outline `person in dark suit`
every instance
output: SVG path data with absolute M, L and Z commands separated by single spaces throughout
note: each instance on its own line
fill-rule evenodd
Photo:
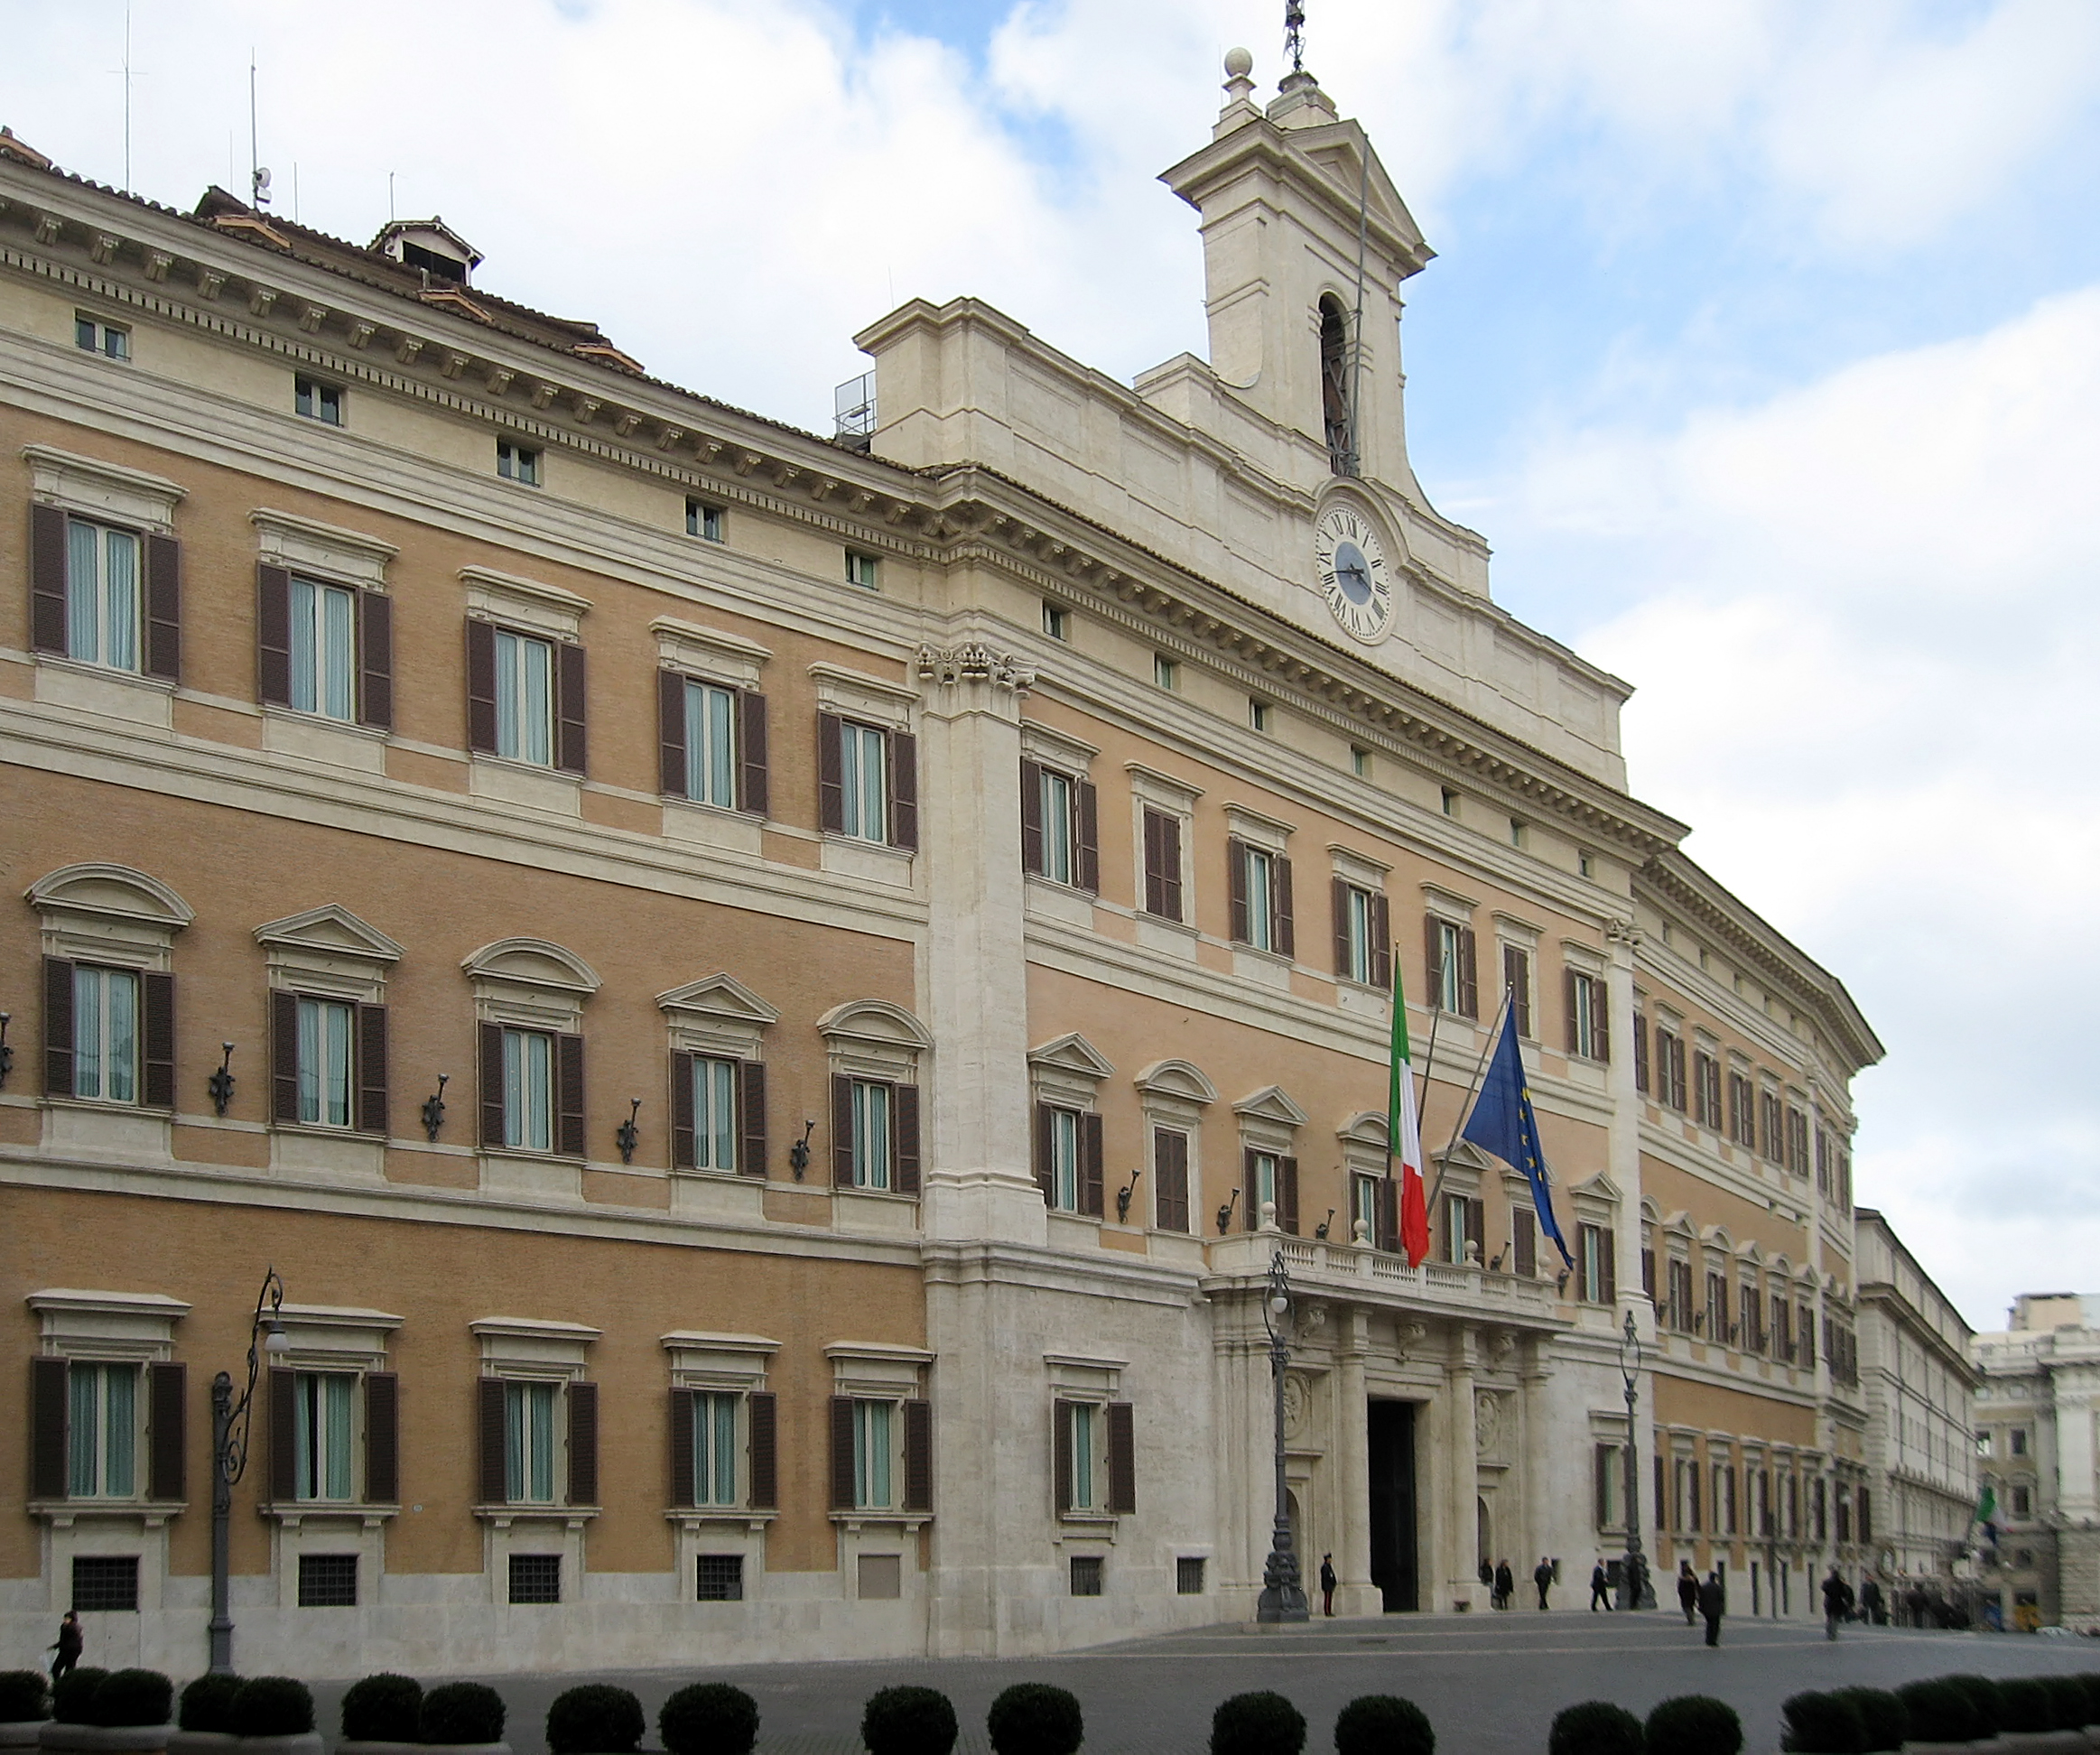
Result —
M 1609 1577 L 1603 1561 L 1600 1557 L 1594 1566 L 1590 1583 L 1591 1595 L 1589 1608 L 1594 1613 L 1601 1602 L 1603 1609 L 1609 1611 L 1613 1608 L 1610 1595 Z
M 1697 1607 L 1705 1622 L 1705 1644 L 1711 1647 L 1718 1645 L 1721 1623 L 1725 1609 L 1724 1589 L 1716 1571 L 1710 1571 L 1705 1581 L 1697 1587 Z
M 1333 1594 L 1338 1583 L 1337 1576 L 1332 1565 L 1332 1555 L 1330 1552 L 1323 1556 L 1318 1576 L 1323 1597 L 1324 1616 L 1333 1618 Z
M 1498 1609 L 1506 1609 L 1510 1607 L 1514 1589 L 1513 1573 L 1505 1558 L 1495 1567 L 1492 1605 Z
M 54 1655 L 50 1673 L 54 1682 L 75 1668 L 84 1648 L 84 1631 L 79 1621 L 77 1610 L 69 1608 L 61 1620 L 57 1641 L 51 1648 Z
M 1700 1591 L 1699 1582 L 1688 1560 L 1680 1561 L 1680 1568 L 1677 1582 L 1677 1595 L 1687 1626 L 1693 1625 L 1697 1611 Z
M 1548 1610 L 1547 1592 L 1554 1580 L 1554 1574 L 1550 1560 L 1543 1555 L 1533 1574 L 1533 1579 L 1538 1593 L 1538 1609 L 1542 1611 Z

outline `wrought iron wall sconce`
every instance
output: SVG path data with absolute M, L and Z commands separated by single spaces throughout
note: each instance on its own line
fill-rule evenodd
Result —
M 1316 1240 L 1324 1241 L 1329 1239 L 1332 1221 L 1335 1209 L 1329 1208 L 1325 1218 L 1315 1228 L 1315 1235 Z
M 795 1181 L 803 1181 L 811 1158 L 809 1141 L 816 1122 L 813 1118 L 805 1119 L 804 1133 L 800 1139 L 791 1143 L 788 1152 L 788 1158 Z
M 208 1087 L 216 1115 L 223 1119 L 230 1106 L 237 1082 L 230 1071 L 230 1058 L 236 1045 L 232 1041 L 222 1042 L 222 1064 L 208 1079 Z
M 637 1096 L 631 1099 L 630 1116 L 616 1129 L 616 1141 L 623 1164 L 630 1164 L 638 1141 L 637 1120 L 643 1099 Z
M 5 1041 L 11 1014 L 0 1011 L 0 1088 L 4 1088 L 14 1063 L 14 1048 Z
M 1230 1227 L 1231 1221 L 1240 1198 L 1240 1191 L 1235 1187 L 1228 1202 L 1222 1204 L 1218 1208 L 1216 1216 L 1217 1230 L 1221 1236 L 1226 1234 Z
M 1129 1212 L 1136 1186 L 1143 1173 L 1141 1167 L 1133 1171 L 1129 1183 L 1117 1193 L 1116 1201 L 1119 1222 L 1127 1224 Z
M 428 1142 L 436 1143 L 442 1126 L 447 1108 L 443 1099 L 443 1091 L 449 1081 L 449 1075 L 440 1073 L 437 1089 L 421 1106 L 420 1115 Z

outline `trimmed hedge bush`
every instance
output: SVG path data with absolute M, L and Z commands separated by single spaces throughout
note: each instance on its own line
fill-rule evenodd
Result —
M 432 1689 L 424 1695 L 419 1717 L 419 1741 L 434 1744 L 453 1745 L 494 1743 L 502 1741 L 506 1712 L 501 1696 L 488 1685 L 471 1682 L 454 1682 Z
M 1892 1692 L 1863 1686 L 1841 1691 L 1855 1706 L 1865 1732 L 1860 1747 L 1864 1751 L 1895 1751 L 1910 1737 L 1910 1717 L 1901 1699 Z
M 1593 1700 L 1563 1709 L 1554 1719 L 1549 1731 L 1548 1755 L 1644 1755 L 1644 1731 L 1641 1722 L 1630 1712 L 1612 1703 Z
M 2059 1730 L 2080 1730 L 2087 1722 L 2085 1713 L 2087 1708 L 2085 1685 L 2079 1677 L 2057 1676 L 2038 1678 L 2049 1695 L 2054 1728 Z
M 2020 1733 L 2040 1732 L 2052 1729 L 2053 1708 L 2045 1686 L 2032 1678 L 2007 1679 L 1997 1684 L 2000 1704 L 1999 1730 Z
M 1429 1718 L 1415 1703 L 1403 1697 L 1389 1695 L 1363 1695 L 1350 1701 L 1338 1714 L 1333 1733 L 1337 1755 L 1434 1755 L 1436 1738 Z
M 1050 1685 L 1025 1683 L 1008 1686 L 993 1702 L 987 1715 L 987 1732 L 994 1755 L 1074 1755 L 1083 1742 L 1083 1719 L 1079 1701 L 1071 1692 Z
M 360 1679 L 345 1691 L 340 1708 L 340 1734 L 347 1741 L 415 1743 L 420 1738 L 420 1715 L 424 1692 L 416 1678 L 391 1673 L 377 1673 Z
M 229 1675 L 208 1673 L 192 1680 L 182 1690 L 178 1707 L 177 1724 L 184 1732 L 230 1734 L 232 1703 L 243 1683 L 239 1677 Z
M 1828 1692 L 1807 1691 L 1788 1698 L 1782 1704 L 1781 1750 L 1810 1755 L 1861 1755 L 1869 1749 L 1861 1710 L 1852 1691 Z
M 159 1726 L 172 1722 L 173 1704 L 173 1685 L 168 1677 L 156 1671 L 135 1667 L 118 1670 L 107 1676 L 95 1691 L 88 1706 L 90 1723 L 104 1727 Z
M 660 1736 L 668 1755 L 751 1755 L 760 1722 L 757 1704 L 748 1693 L 728 1684 L 693 1684 L 674 1692 L 661 1709 L 658 1722 Z
M 49 1716 L 47 1680 L 43 1673 L 34 1670 L 0 1672 L 0 1722 L 23 1722 L 43 1720 Z
M 550 1755 L 627 1755 L 637 1748 L 647 1724 L 637 1696 L 629 1690 L 612 1685 L 583 1685 L 566 1690 L 553 1700 L 546 1716 L 545 1739 Z
M 1740 1718 L 1733 1707 L 1714 1697 L 1696 1695 L 1667 1698 L 1652 1710 L 1644 1725 L 1646 1755 L 1741 1755 L 1743 1739 Z
M 293 1677 L 263 1676 L 245 1681 L 231 1700 L 229 1729 L 237 1736 L 249 1737 L 300 1735 L 313 1731 L 315 1724 L 312 1696 L 305 1685 Z
M 94 1695 L 109 1672 L 100 1667 L 77 1667 L 55 1681 L 51 1691 L 53 1719 L 60 1722 L 76 1724 L 93 1723 L 91 1713 Z
M 1229 1697 L 1215 1709 L 1209 1747 L 1212 1755 L 1302 1755 L 1307 1728 L 1304 1717 L 1286 1697 L 1270 1691 L 1257 1691 Z
M 959 1733 L 952 1704 L 940 1691 L 920 1686 L 902 1685 L 878 1690 L 865 1704 L 861 1726 L 862 1741 L 869 1755 L 951 1755 Z
M 2085 1688 L 2086 1695 L 2086 1723 L 2100 1723 L 2100 1674 L 2086 1673 L 2074 1678 Z
M 2003 1728 L 2004 1705 L 1998 1685 L 1988 1677 L 1973 1675 L 1956 1675 L 1945 1679 L 1968 1697 L 1977 1722 L 1971 1740 L 1987 1740 Z
M 1929 1678 L 1903 1685 L 1897 1691 L 1909 1718 L 1910 1739 L 1920 1742 L 1968 1742 L 1990 1732 L 1980 1731 L 1977 1713 L 1971 1695 L 1948 1678 Z

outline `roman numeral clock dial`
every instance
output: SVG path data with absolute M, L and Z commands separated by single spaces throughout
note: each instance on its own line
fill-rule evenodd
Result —
M 1348 506 L 1334 506 L 1321 515 L 1315 531 L 1315 559 L 1319 589 L 1333 616 L 1344 630 L 1360 640 L 1371 644 L 1382 638 L 1390 626 L 1393 610 L 1392 580 L 1381 539 L 1368 521 Z

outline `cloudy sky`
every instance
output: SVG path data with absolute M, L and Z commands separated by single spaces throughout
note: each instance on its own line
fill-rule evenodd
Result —
M 1689 850 L 1847 981 L 1891 1052 L 1860 1083 L 1859 1197 L 1883 1209 L 1974 1323 L 1994 1327 L 2019 1289 L 2100 1289 L 2100 1101 L 2086 1055 L 2100 971 L 2100 5 L 2067 0 L 1310 0 L 1308 63 L 1345 111 L 1363 117 L 1440 257 L 1408 288 L 1410 430 L 1417 469 L 1438 506 L 1494 543 L 1499 599 L 1640 686 L 1625 729 L 1638 792 L 1697 827 Z M 979 293 L 1076 356 L 1126 377 L 1203 339 L 1197 237 L 1156 174 L 1208 136 L 1223 50 L 1244 42 L 1266 86 L 1279 73 L 1281 0 L 365 0 L 350 10 L 265 0 L 133 0 L 131 187 L 174 206 L 246 178 L 250 48 L 260 68 L 259 133 L 282 211 L 361 239 L 389 216 L 440 212 L 488 254 L 485 282 L 530 304 L 597 320 L 654 371 L 782 419 L 826 426 L 833 385 L 862 368 L 850 334 L 903 298 Z M 125 182 L 123 0 L 0 0 L 0 122 L 79 172 Z

